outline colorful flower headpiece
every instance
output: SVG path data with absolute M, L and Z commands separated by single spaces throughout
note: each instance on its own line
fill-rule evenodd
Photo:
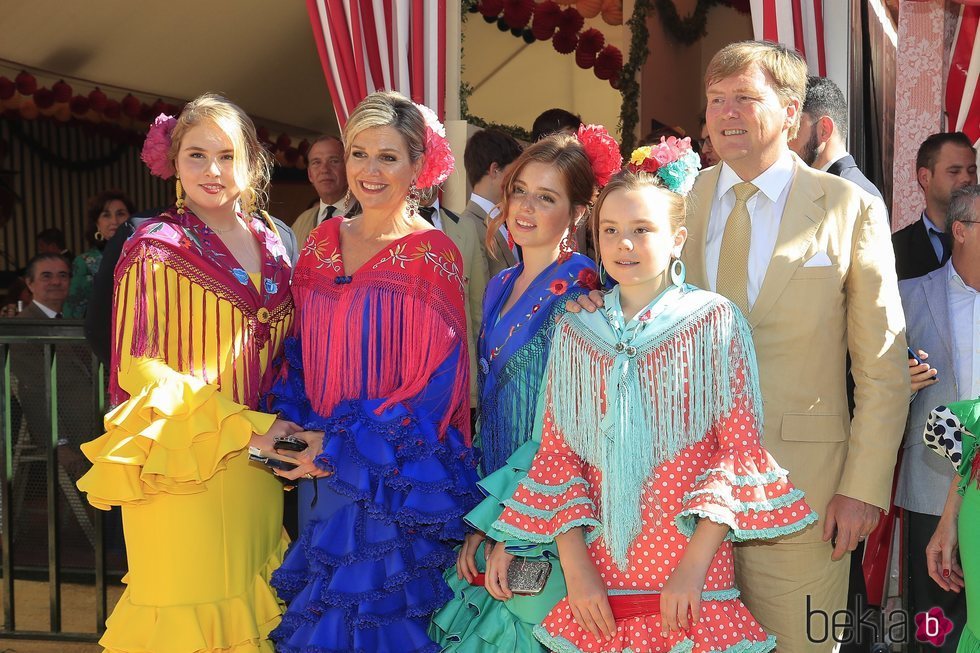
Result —
M 605 186 L 614 174 L 622 168 L 622 159 L 617 142 L 602 125 L 580 125 L 577 136 L 592 166 L 593 172 L 598 186 Z
M 434 112 L 426 106 L 421 104 L 415 104 L 422 114 L 426 125 L 424 164 L 416 182 L 417 188 L 422 189 L 436 186 L 444 182 L 453 171 L 455 161 L 445 134 L 445 129 Z
M 672 136 L 668 138 L 662 137 L 659 144 L 637 148 L 632 153 L 627 168 L 631 173 L 645 172 L 656 176 L 662 185 L 669 190 L 685 196 L 691 189 L 701 165 L 700 156 L 691 148 L 691 141 L 689 137 L 681 139 Z
M 152 175 L 168 180 L 176 174 L 175 168 L 169 158 L 169 153 L 172 143 L 171 134 L 178 121 L 175 117 L 161 113 L 151 125 L 142 149 L 141 158 L 148 167 Z

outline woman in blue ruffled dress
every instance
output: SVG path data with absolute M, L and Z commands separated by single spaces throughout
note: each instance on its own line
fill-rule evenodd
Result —
M 441 184 L 452 170 L 452 157 L 441 126 L 430 111 L 395 93 L 374 93 L 357 106 L 343 132 L 347 177 L 359 205 L 350 217 L 328 219 L 311 233 L 298 263 L 293 282 L 297 329 L 286 345 L 286 365 L 272 392 L 271 407 L 308 430 L 300 435 L 309 445 L 297 469 L 279 475 L 299 479 L 301 534 L 271 582 L 289 608 L 271 637 L 280 653 L 356 651 L 430 652 L 439 649 L 425 634 L 430 614 L 452 597 L 441 573 L 454 561 L 453 545 L 464 538 L 463 516 L 476 502 L 476 466 L 469 442 L 469 367 L 464 309 L 462 260 L 453 242 L 418 215 L 418 190 Z
M 552 135 L 530 146 L 516 161 L 504 182 L 505 194 L 501 212 L 487 231 L 493 235 L 504 221 L 513 241 L 522 248 L 522 262 L 500 273 L 489 284 L 484 301 L 483 324 L 479 339 L 480 396 L 479 443 L 484 478 L 479 485 L 487 498 L 465 517 L 474 529 L 459 552 L 457 563 L 445 576 L 456 596 L 433 617 L 430 635 L 448 651 L 524 653 L 543 650 L 531 631 L 566 593 L 556 551 L 513 540 L 492 528 L 505 503 L 527 472 L 540 442 L 533 435 L 536 406 L 555 324 L 565 311 L 565 301 L 596 287 L 598 277 L 592 260 L 573 251 L 576 227 L 580 223 L 595 192 L 596 176 L 590 150 L 616 144 L 594 137 L 601 133 L 595 127 L 583 129 L 584 143 L 572 135 Z M 552 571 L 544 591 L 532 596 L 512 596 L 504 578 L 502 587 L 486 576 L 486 555 L 497 556 L 498 566 L 505 569 L 514 554 L 551 561 Z M 608 159 L 618 161 L 618 153 L 612 152 Z

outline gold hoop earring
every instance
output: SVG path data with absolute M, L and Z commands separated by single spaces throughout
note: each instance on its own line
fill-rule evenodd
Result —
M 185 212 L 184 205 L 184 193 L 182 185 L 179 177 L 176 178 L 176 202 L 175 202 L 178 214 L 182 216 Z
M 105 240 L 105 238 L 103 234 L 97 229 L 94 235 L 94 239 L 98 242 L 101 242 Z

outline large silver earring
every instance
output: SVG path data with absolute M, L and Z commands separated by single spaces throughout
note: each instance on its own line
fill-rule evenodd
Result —
M 685 284 L 686 278 L 686 269 L 684 263 L 679 258 L 675 258 L 670 265 L 670 277 L 673 285 L 681 287 Z

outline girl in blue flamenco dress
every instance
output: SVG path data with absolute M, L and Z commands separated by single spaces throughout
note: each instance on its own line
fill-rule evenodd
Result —
M 449 652 L 522 652 L 544 651 L 531 631 L 566 593 L 554 547 L 538 547 L 529 542 L 515 541 L 492 526 L 531 464 L 540 442 L 534 435 L 535 414 L 554 327 L 565 311 L 566 301 L 595 288 L 598 278 L 593 261 L 573 251 L 576 225 L 580 223 L 595 192 L 597 178 L 607 179 L 621 164 L 615 143 L 601 127 L 583 127 L 578 135 L 552 135 L 527 148 L 515 162 L 504 183 L 505 197 L 500 215 L 487 231 L 492 235 L 505 220 L 508 232 L 522 251 L 522 263 L 500 273 L 490 282 L 484 301 L 484 320 L 479 339 L 480 394 L 479 443 L 484 479 L 478 484 L 487 498 L 465 517 L 474 529 L 459 552 L 457 563 L 445 576 L 456 597 L 434 616 L 429 634 Z M 503 569 L 513 561 L 514 555 L 551 562 L 551 576 L 541 594 L 513 596 L 504 577 L 502 586 L 486 574 L 487 557 L 495 557 Z M 596 155 L 605 146 L 607 157 Z
M 441 574 L 456 558 L 452 546 L 464 537 L 463 515 L 476 503 L 476 465 L 469 442 L 469 369 L 460 254 L 451 241 L 418 216 L 415 190 L 442 182 L 452 169 L 452 158 L 435 117 L 396 93 L 375 93 L 360 102 L 344 131 L 347 178 L 360 207 L 350 217 L 327 220 L 310 234 L 292 281 L 298 327 L 287 341 L 285 367 L 272 392 L 271 407 L 308 430 L 298 435 L 309 444 L 296 469 L 278 474 L 299 479 L 300 535 L 271 582 L 288 606 L 282 624 L 270 635 L 280 653 L 356 651 L 430 652 L 439 649 L 425 634 L 430 614 L 452 596 Z

